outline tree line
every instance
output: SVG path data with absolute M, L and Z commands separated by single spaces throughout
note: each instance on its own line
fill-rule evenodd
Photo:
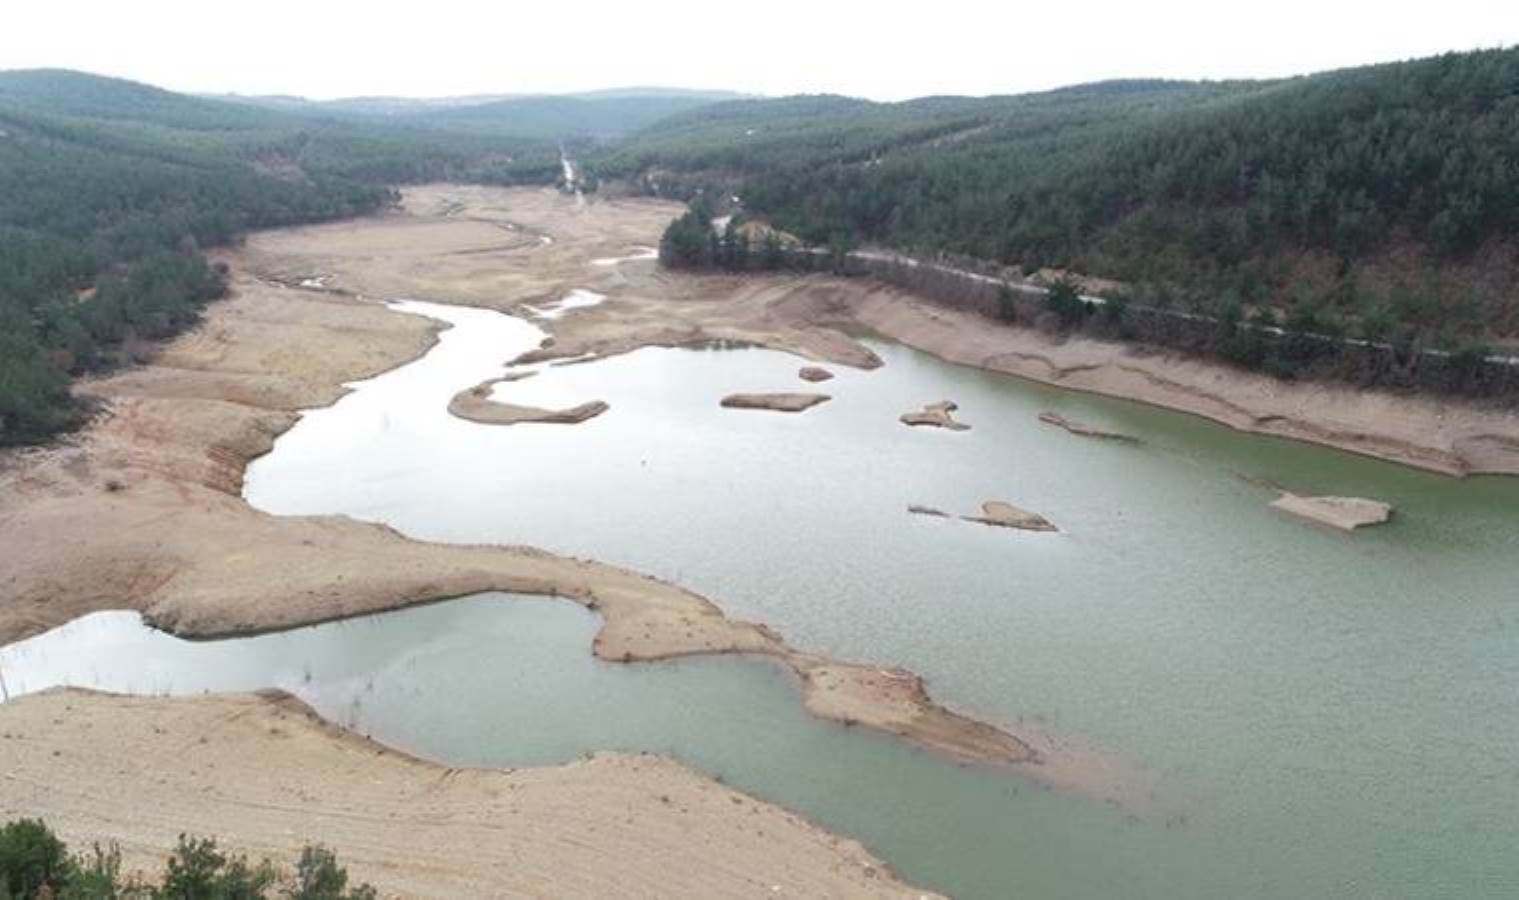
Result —
M 862 255 L 837 238 L 828 248 L 786 246 L 770 228 L 756 247 L 740 217 L 731 218 L 721 232 L 714 228 L 711 202 L 701 195 L 665 231 L 659 250 L 662 265 L 687 270 L 825 272 L 835 275 L 876 278 L 942 304 L 1060 337 L 1080 334 L 1103 340 L 1144 343 L 1210 359 L 1286 381 L 1309 379 L 1340 381 L 1365 388 L 1412 389 L 1459 396 L 1519 400 L 1519 370 L 1489 346 L 1472 342 L 1452 351 L 1431 346 L 1405 332 L 1372 340 L 1350 334 L 1342 322 L 1303 306 L 1283 314 L 1270 307 L 1225 306 L 1220 314 L 1202 314 L 1137 302 L 1123 291 L 1104 298 L 1082 295 L 1074 281 L 1062 277 L 1044 289 L 1028 285 L 1014 272 L 965 260 L 917 261 L 889 255 Z
M 140 340 L 166 337 L 195 322 L 205 304 L 225 292 L 226 274 L 207 263 L 201 250 L 231 242 L 248 230 L 336 219 L 375 211 L 397 199 L 392 184 L 441 179 L 496 183 L 552 183 L 559 171 L 557 147 L 548 141 L 444 133 L 360 122 L 329 120 L 189 97 L 75 72 L 0 72 L 0 445 L 40 441 L 82 420 L 88 405 L 70 393 L 71 378 L 129 361 Z
M 815 245 L 876 244 L 930 257 L 962 258 L 1026 274 L 1048 269 L 1082 272 L 1122 282 L 1124 298 L 1135 304 L 1197 313 L 1219 320 L 1313 320 L 1321 331 L 1392 345 L 1431 347 L 1474 358 L 1485 344 L 1519 336 L 1519 240 L 1519 48 L 1466 53 L 1280 81 L 1188 85 L 1122 82 L 1017 98 L 872 105 L 808 114 L 800 101 L 753 102 L 697 111 L 638 136 L 604 164 L 625 167 L 645 190 L 680 197 L 738 195 L 742 208 Z

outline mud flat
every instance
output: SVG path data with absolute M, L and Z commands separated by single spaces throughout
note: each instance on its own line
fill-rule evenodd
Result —
M 556 410 L 508 403 L 492 399 L 491 394 L 494 385 L 508 379 L 491 379 L 455 395 L 448 407 L 450 413 L 457 417 L 482 424 L 507 425 L 526 423 L 559 424 L 578 424 L 600 415 L 610 408 L 604 401 L 591 401 L 569 408 Z
M 725 408 L 765 410 L 793 413 L 801 412 L 828 401 L 832 397 L 822 394 L 798 393 L 741 393 L 727 396 L 721 400 L 720 405 Z
M 1271 503 L 1271 507 L 1313 522 L 1350 532 L 1359 528 L 1383 524 L 1389 521 L 1393 514 L 1393 506 L 1384 502 L 1362 498 L 1331 496 L 1303 496 L 1284 492 L 1280 497 Z
M 983 502 L 981 516 L 961 516 L 966 521 L 991 526 L 1039 532 L 1055 532 L 1059 529 L 1043 516 L 1022 509 L 1005 502 L 992 500 Z
M 902 883 L 889 868 L 855 841 L 834 836 L 792 813 L 717 783 L 665 757 L 602 752 L 565 766 L 510 770 L 448 768 L 407 756 L 326 724 L 296 700 L 277 693 L 167 699 L 127 697 L 68 690 L 41 693 L 0 705 L 0 731 L 7 776 L 0 780 L 0 819 L 39 815 L 73 846 L 117 842 L 127 870 L 156 874 L 181 832 L 215 836 L 224 847 L 290 864 L 308 841 L 336 848 L 352 877 L 390 896 L 931 896 Z
M 806 382 L 817 383 L 830 380 L 834 377 L 833 373 L 824 368 L 815 366 L 807 366 L 800 369 L 797 376 Z
M 935 427 L 955 431 L 970 430 L 970 425 L 956 420 L 952 415 L 959 407 L 952 401 L 946 400 L 925 405 L 921 410 L 902 414 L 899 418 L 903 424 L 918 427 Z
M 1038 417 L 1040 421 L 1060 428 L 1072 434 L 1077 436 L 1135 444 L 1139 444 L 1139 439 L 1131 435 L 1101 429 L 1070 420 L 1056 413 L 1050 412 L 1041 412 Z

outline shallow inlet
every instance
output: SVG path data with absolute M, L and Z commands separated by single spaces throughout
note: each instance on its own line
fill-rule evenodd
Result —
M 212 647 L 331 634 L 304 653 L 315 668 L 304 694 L 327 714 L 396 745 L 462 763 L 532 764 L 615 746 L 663 750 L 867 842 L 908 878 L 967 897 L 1030 896 L 1508 896 L 1519 883 L 1519 769 L 1510 750 L 1519 739 L 1519 480 L 1455 481 L 1316 448 L 1245 436 L 1184 416 L 1049 389 L 944 363 L 895 345 L 875 345 L 887 366 L 870 374 L 837 368 L 830 403 L 797 417 L 719 409 L 728 392 L 799 390 L 798 358 L 762 350 L 644 350 L 592 364 L 543 367 L 537 377 L 497 388 L 511 402 L 553 407 L 606 399 L 612 411 L 576 427 L 478 427 L 446 414 L 453 392 L 502 373 L 502 361 L 537 343 L 537 328 L 488 311 L 403 304 L 457 324 L 425 359 L 369 381 L 332 408 L 310 413 L 249 471 L 249 501 L 275 513 L 347 513 L 433 540 L 522 543 L 626 565 L 711 595 L 731 613 L 775 625 L 799 648 L 907 666 L 926 676 L 937 698 L 1016 727 L 1021 716 L 1059 734 L 1081 736 L 1162 773 L 1166 805 L 1184 814 L 1134 820 L 1082 797 L 1035 789 L 1014 777 L 955 767 L 884 739 L 807 719 L 781 674 L 763 663 L 724 659 L 629 667 L 598 664 L 587 653 L 593 619 L 568 605 L 466 601 Z M 1298 492 L 1356 494 L 1393 502 L 1400 517 L 1382 529 L 1346 537 L 1268 510 L 1273 494 L 1236 476 L 1275 480 Z M 907 514 L 911 502 L 967 513 L 1000 498 L 1055 520 L 1061 535 L 1023 534 Z M 963 433 L 907 429 L 897 416 L 947 398 L 975 428 Z M 1138 447 L 1081 439 L 1035 420 L 1043 409 L 1142 438 Z M 594 705 L 601 693 L 617 697 L 622 714 Z
M 558 319 L 574 309 L 588 308 L 598 305 L 606 299 L 606 295 L 585 289 L 574 289 L 560 299 L 534 307 L 530 306 L 526 307 L 536 319 Z

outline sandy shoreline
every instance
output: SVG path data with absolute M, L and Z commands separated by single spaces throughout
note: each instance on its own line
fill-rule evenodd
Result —
M 1019 376 L 1041 383 L 1138 402 L 1200 416 L 1241 431 L 1313 443 L 1449 475 L 1519 474 L 1519 411 L 1427 396 L 1406 396 L 1320 383 L 1287 383 L 1217 365 L 1084 338 L 1056 340 L 1032 330 L 1001 325 L 980 316 L 937 307 L 888 287 L 866 287 L 851 308 L 855 321 L 883 335 L 955 363 Z
M 906 885 L 882 862 L 854 840 L 837 837 L 795 814 L 715 782 L 666 757 L 602 752 L 562 766 L 507 770 L 449 768 L 407 756 L 325 723 L 298 701 L 278 693 L 169 699 L 126 697 L 78 691 L 51 691 L 0 704 L 0 820 L 39 815 L 76 848 L 104 839 L 119 843 L 126 869 L 157 874 L 180 832 L 216 837 L 223 846 L 290 866 L 308 841 L 336 848 L 354 880 L 371 882 L 386 896 L 431 897 L 489 896 L 932 897 Z
M 517 362 L 608 356 L 648 346 L 687 346 L 733 340 L 783 350 L 820 362 L 870 369 L 881 361 L 850 335 L 870 331 L 954 363 L 1196 415 L 1241 431 L 1313 443 L 1448 475 L 1519 474 L 1519 411 L 1448 398 L 1360 390 L 1336 384 L 1285 382 L 1207 362 L 1081 337 L 1062 339 L 939 306 L 878 282 L 821 275 L 699 275 L 668 273 L 650 259 L 609 266 L 588 265 L 586 253 L 653 241 L 681 207 L 667 202 L 639 200 L 591 204 L 582 216 L 567 215 L 552 192 L 430 185 L 406 191 L 407 216 L 286 230 L 252 236 L 242 258 L 261 275 L 296 282 L 321 273 L 334 288 L 374 296 L 407 296 L 508 310 L 562 296 L 567 287 L 582 287 L 609 295 L 609 302 L 545 325 L 553 337 Z M 511 250 L 507 221 L 531 231 L 556 233 L 556 244 Z M 505 258 L 531 254 L 534 268 L 483 265 L 497 251 Z
M 1029 762 L 1034 754 L 1011 734 L 993 748 L 976 722 L 942 710 L 920 689 L 912 697 L 928 727 L 920 740 L 899 714 L 900 694 L 883 695 L 876 709 L 866 689 L 876 666 L 819 660 L 798 652 L 765 626 L 729 619 L 712 601 L 675 585 L 599 563 L 556 556 L 533 548 L 432 544 L 411 540 L 389 528 L 336 516 L 272 516 L 250 508 L 240 497 L 243 469 L 299 418 L 292 409 L 335 400 L 343 383 L 374 374 L 431 347 L 438 324 L 342 296 L 275 287 L 238 275 L 236 296 L 213 307 L 203 327 L 167 345 L 154 364 L 89 386 L 109 401 L 109 413 L 82 435 L 77 446 L 18 456 L 0 477 L 0 496 L 7 497 L 4 604 L 0 604 L 0 641 L 10 642 L 99 609 L 135 609 L 156 626 L 188 638 L 229 637 L 312 624 L 493 590 L 560 597 L 596 610 L 604 621 L 591 649 L 602 660 L 632 662 L 705 654 L 748 653 L 774 657 L 796 672 L 808 691 L 810 673 L 826 662 L 849 688 L 848 711 L 831 717 L 888 731 L 965 762 Z M 239 384 L 272 371 L 294 380 L 282 391 L 260 393 Z M 349 354 L 335 347 L 353 336 L 337 328 L 364 329 L 371 341 L 354 340 Z M 942 724 L 962 721 L 967 737 L 962 745 Z M 277 347 L 264 342 L 270 332 L 280 335 Z M 381 364 L 378 346 L 392 354 Z
M 347 390 L 341 385 L 377 374 L 422 354 L 435 344 L 439 323 L 389 311 L 344 282 L 341 265 L 312 270 L 333 273 L 318 290 L 283 287 L 241 255 L 233 255 L 234 297 L 212 306 L 201 326 L 164 346 L 150 364 L 83 386 L 106 401 L 106 413 L 65 445 L 0 457 L 3 545 L 0 551 L 0 642 L 10 642 L 101 609 L 134 609 L 165 630 L 187 637 L 223 637 L 293 627 L 492 590 L 555 596 L 583 604 L 604 619 L 591 650 L 602 659 L 625 662 L 717 653 L 747 653 L 774 659 L 797 675 L 805 708 L 824 718 L 883 731 L 963 762 L 1040 765 L 1039 753 L 1009 733 L 937 706 L 914 674 L 800 653 L 763 625 L 729 619 L 712 601 L 673 585 L 595 562 L 560 557 L 530 548 L 435 545 L 411 540 L 388 528 L 333 516 L 271 516 L 252 509 L 240 498 L 244 467 L 298 420 L 299 410 L 332 403 Z M 871 364 L 874 355 L 841 337 L 782 328 L 762 335 L 735 327 L 730 339 L 766 339 L 829 350 L 821 358 Z M 110 780 L 112 793 L 144 801 L 156 791 L 149 782 Z M 248 848 L 241 833 L 221 832 L 231 847 Z M 572 236 L 534 249 L 577 245 Z M 47 804 L 33 804 L 31 814 L 52 815 Z M 381 236 L 397 217 L 380 218 Z M 108 841 L 109 827 L 89 837 Z M 350 224 L 362 240 L 374 237 Z

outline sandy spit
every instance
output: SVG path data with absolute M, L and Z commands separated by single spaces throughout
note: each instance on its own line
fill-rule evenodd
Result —
M 1139 444 L 1139 439 L 1131 435 L 1101 429 L 1068 419 L 1054 412 L 1041 412 L 1038 417 L 1039 421 L 1056 426 L 1074 435 L 1085 437 L 1129 443 Z
M 740 393 L 726 396 L 721 400 L 720 405 L 725 408 L 766 410 L 793 413 L 801 412 L 828 401 L 832 397 L 822 394 L 796 393 Z
M 578 424 L 602 414 L 611 407 L 603 401 L 591 401 L 569 408 L 557 410 L 507 403 L 491 398 L 492 386 L 506 379 L 491 379 L 455 395 L 448 406 L 449 412 L 456 417 L 483 424 L 508 425 L 523 423 L 564 424 Z
M 217 837 L 225 847 L 290 864 L 307 841 L 335 847 L 353 879 L 372 883 L 386 896 L 429 897 L 495 896 L 852 897 L 930 896 L 903 884 L 888 867 L 855 841 L 832 835 L 795 814 L 719 784 L 665 757 L 602 752 L 567 765 L 515 770 L 449 768 L 407 756 L 326 724 L 299 701 L 278 693 L 177 698 L 141 698 L 55 690 L 0 705 L 0 820 L 41 815 L 72 845 L 117 841 L 127 869 L 157 875 L 180 832 Z

